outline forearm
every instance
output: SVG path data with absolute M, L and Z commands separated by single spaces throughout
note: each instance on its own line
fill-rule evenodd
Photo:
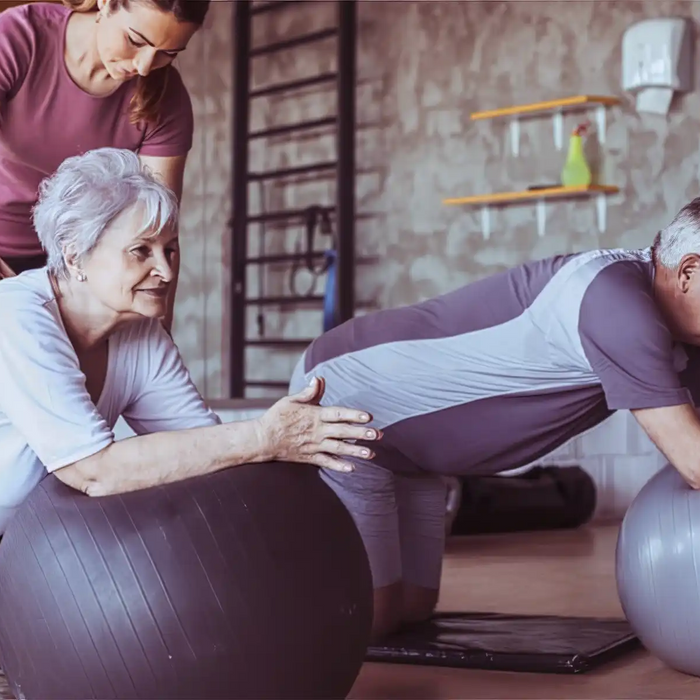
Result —
M 681 474 L 692 488 L 700 490 L 700 420 L 695 408 L 689 404 L 659 408 L 635 410 L 631 411 L 636 419 L 662 453 Z
M 138 490 L 215 472 L 228 467 L 268 460 L 265 442 L 257 421 L 251 420 L 188 430 L 155 433 L 117 441 L 98 454 L 55 472 L 56 476 L 69 485 L 92 496 L 104 496 Z
M 0 258 L 0 279 L 13 277 L 15 274 L 13 270 L 11 269 L 9 265 Z

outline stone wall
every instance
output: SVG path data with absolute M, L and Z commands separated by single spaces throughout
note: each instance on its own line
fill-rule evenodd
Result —
M 699 92 L 676 98 L 668 118 L 637 114 L 632 99 L 621 91 L 621 38 L 626 26 L 646 17 L 676 15 L 699 19 L 700 4 L 686 1 L 546 2 L 359 2 L 357 174 L 357 313 L 415 302 L 528 259 L 589 248 L 645 245 L 675 211 L 698 192 Z M 226 397 L 228 353 L 228 270 L 230 266 L 232 66 L 234 2 L 215 1 L 206 25 L 177 63 L 194 100 L 197 130 L 186 176 L 182 226 L 184 261 L 176 314 L 175 335 L 199 388 L 210 398 Z M 549 204 L 545 236 L 537 236 L 533 205 L 507 206 L 493 213 L 491 237 L 483 239 L 479 209 L 443 206 L 442 198 L 520 188 L 557 180 L 566 152 L 555 149 L 549 117 L 522 121 L 519 155 L 512 155 L 507 121 L 470 121 L 473 111 L 582 93 L 619 95 L 623 104 L 608 110 L 607 141 L 596 148 L 595 134 L 590 141 L 600 180 L 620 187 L 620 193 L 608 198 L 606 232 L 597 232 L 594 201 L 586 199 Z M 251 168 L 277 168 L 335 157 L 332 131 L 255 142 L 251 150 Z M 254 61 L 254 86 L 335 69 L 335 40 L 331 40 Z M 334 24 L 336 3 L 317 0 L 255 18 L 256 46 Z M 253 129 L 334 113 L 336 96 L 331 86 L 254 102 Z M 251 207 L 271 209 L 333 202 L 333 179 L 316 178 L 267 184 L 250 190 Z M 322 328 L 319 308 L 266 309 L 266 334 L 270 337 L 314 337 Z M 287 379 L 300 350 L 250 350 L 247 356 L 249 377 Z M 265 229 L 265 251 L 294 250 L 301 238 L 300 226 Z M 291 283 L 288 268 L 268 269 L 264 293 L 289 293 Z M 564 135 L 582 118 L 593 116 L 591 112 L 565 114 Z M 260 250 L 261 227 L 250 227 L 250 250 Z M 313 279 L 302 271 L 296 277 L 298 290 L 309 289 Z M 250 309 L 249 336 L 256 336 L 256 309 Z M 254 269 L 248 279 L 251 296 L 259 289 Z M 19 1 L 0 0 L 0 10 Z
M 644 17 L 674 15 L 700 17 L 699 3 L 661 1 L 569 2 L 360 2 L 358 47 L 357 250 L 360 258 L 377 258 L 358 264 L 356 291 L 360 303 L 382 308 L 415 302 L 528 259 L 598 246 L 645 246 L 671 215 L 698 191 L 698 143 L 700 136 L 700 92 L 677 99 L 668 117 L 639 116 L 630 97 L 621 91 L 621 37 L 626 27 Z M 227 279 L 230 194 L 231 57 L 234 39 L 231 35 L 232 2 L 215 2 L 205 31 L 178 62 L 195 99 L 198 132 L 187 175 L 183 232 L 185 256 L 175 335 L 198 384 L 209 397 L 225 396 Z M 586 199 L 549 205 L 545 237 L 537 236 L 533 205 L 505 207 L 493 215 L 491 238 L 483 239 L 478 209 L 443 206 L 443 197 L 516 189 L 557 180 L 566 152 L 555 150 L 549 118 L 523 121 L 519 157 L 511 155 L 507 122 L 471 122 L 472 111 L 584 93 L 621 95 L 623 104 L 608 111 L 607 139 L 598 156 L 601 179 L 622 189 L 608 200 L 607 231 L 597 232 L 594 201 Z M 253 79 L 255 86 L 335 68 L 335 40 L 256 60 Z M 251 151 L 251 168 L 281 167 L 334 157 L 334 144 L 331 132 L 255 143 Z M 336 102 L 331 88 L 314 88 L 303 94 L 256 101 L 252 116 L 254 129 L 332 113 Z M 256 18 L 255 45 L 285 38 L 334 23 L 335 2 L 312 2 Z M 264 203 L 269 210 L 332 200 L 333 181 L 319 180 L 267 184 Z M 266 316 L 268 336 L 307 337 L 320 331 L 319 310 L 269 310 Z M 249 376 L 286 379 L 299 352 L 255 350 L 249 352 Z M 299 228 L 267 227 L 266 250 L 292 249 L 300 234 Z M 267 275 L 266 293 L 288 293 L 290 276 L 278 270 Z M 565 114 L 564 137 L 579 120 L 593 113 Z M 259 246 L 261 230 L 251 227 L 251 251 Z M 259 188 L 250 188 L 251 208 L 259 208 Z M 250 336 L 256 335 L 254 308 L 250 320 Z M 251 275 L 250 296 L 257 292 L 256 276 Z M 299 274 L 299 288 L 311 282 Z

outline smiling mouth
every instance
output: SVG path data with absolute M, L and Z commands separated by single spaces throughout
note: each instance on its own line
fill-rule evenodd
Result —
M 163 298 L 167 296 L 168 292 L 168 287 L 159 287 L 161 288 L 143 289 L 135 290 L 141 293 L 143 293 L 156 298 Z
M 123 68 L 118 68 L 117 70 L 119 76 L 124 78 L 127 79 L 131 78 L 137 75 L 137 72 L 131 71 L 129 71 Z

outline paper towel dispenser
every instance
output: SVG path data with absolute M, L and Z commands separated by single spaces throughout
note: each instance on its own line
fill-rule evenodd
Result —
M 623 88 L 636 96 L 637 111 L 667 114 L 674 92 L 688 92 L 693 90 L 692 41 L 692 23 L 686 18 L 663 17 L 640 21 L 630 26 L 624 33 L 622 42 Z

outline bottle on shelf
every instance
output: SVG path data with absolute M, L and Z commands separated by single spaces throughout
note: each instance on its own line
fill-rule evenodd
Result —
M 586 121 L 577 126 L 572 132 L 570 136 L 567 158 L 561 173 L 561 181 L 564 186 L 586 186 L 591 184 L 592 180 L 592 174 L 584 152 L 583 144 L 584 146 L 583 138 L 591 123 Z

